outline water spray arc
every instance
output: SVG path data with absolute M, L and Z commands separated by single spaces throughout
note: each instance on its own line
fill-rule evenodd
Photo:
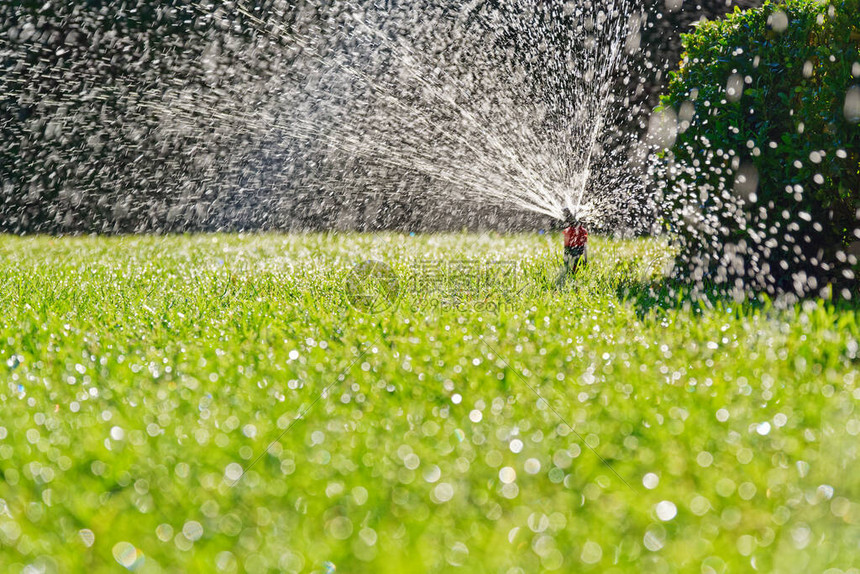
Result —
M 557 220 L 564 209 L 588 204 L 599 215 L 615 209 L 617 195 L 633 195 L 621 161 L 607 161 L 610 139 L 613 150 L 625 147 L 605 136 L 617 125 L 616 116 L 626 112 L 617 92 L 626 65 L 624 42 L 636 30 L 632 0 L 539 3 L 528 0 L 487 0 L 460 4 L 430 0 L 400 2 L 300 0 L 296 2 L 159 4 L 140 2 L 127 18 L 103 19 L 92 6 L 77 12 L 59 3 L 43 10 L 79 28 L 48 45 L 36 40 L 39 18 L 26 7 L 10 8 L 9 42 L 0 47 L 8 61 L 29 62 L 0 78 L 0 92 L 23 95 L 10 103 L 9 158 L 19 144 L 45 153 L 12 164 L 15 192 L 22 198 L 7 210 L 22 229 L 73 229 L 82 226 L 107 232 L 154 230 L 291 228 L 296 221 L 323 228 L 334 213 L 349 215 L 371 200 L 377 202 L 376 220 L 387 226 L 392 204 L 418 212 L 422 223 L 445 218 L 448 212 L 529 212 Z M 29 197 L 44 197 L 47 207 L 34 206 Z M 116 61 L 123 74 L 108 72 Z
M 302 63 L 317 75 L 319 85 L 285 86 L 277 113 L 266 113 L 263 122 L 284 138 L 323 144 L 345 156 L 365 158 L 379 167 L 420 173 L 440 183 L 439 189 L 426 189 L 426 194 L 444 199 L 456 196 L 476 204 L 511 206 L 560 219 L 564 209 L 580 211 L 586 198 L 594 156 L 610 114 L 612 79 L 623 60 L 623 40 L 632 33 L 627 2 L 598 2 L 579 7 L 564 6 L 569 22 L 580 24 L 569 32 L 567 61 L 559 64 L 558 55 L 546 49 L 525 51 L 533 66 L 526 70 L 519 62 L 523 55 L 492 48 L 507 33 L 525 33 L 531 21 L 512 10 L 468 15 L 485 26 L 465 26 L 462 13 L 455 21 L 442 19 L 439 46 L 453 54 L 445 58 L 424 49 L 426 31 L 405 35 L 388 25 L 405 14 L 367 10 L 347 14 L 335 32 L 317 38 L 282 32 L 283 27 L 257 17 L 241 3 L 237 8 L 262 31 L 285 43 L 295 42 L 311 55 Z M 570 93 L 559 90 L 549 94 L 539 75 L 564 74 L 564 82 L 549 81 L 548 86 L 566 85 Z M 419 3 L 409 8 L 410 13 L 434 7 L 432 3 Z M 554 130 L 544 119 L 551 115 L 561 118 Z M 296 105 L 313 98 L 314 106 Z M 362 186 L 373 188 L 375 182 L 361 181 Z M 601 209 L 590 201 L 593 214 Z

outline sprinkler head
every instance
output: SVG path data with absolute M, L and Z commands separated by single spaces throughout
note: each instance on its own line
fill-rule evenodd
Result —
M 593 206 L 587 203 L 581 203 L 572 209 L 568 207 L 563 208 L 562 213 L 562 220 L 565 227 L 576 227 L 585 226 L 590 221 L 594 221 L 594 216 L 595 212 Z
M 577 213 L 572 212 L 568 207 L 563 210 L 563 227 L 579 227 L 584 225 L 584 221 L 581 213 L 577 212 Z
M 569 226 L 574 224 L 575 220 L 573 214 L 569 208 L 564 208 L 562 214 L 562 219 L 565 226 Z

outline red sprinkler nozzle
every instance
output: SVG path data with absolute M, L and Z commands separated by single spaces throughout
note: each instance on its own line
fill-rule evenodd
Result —
M 566 268 L 571 272 L 575 272 L 581 263 L 585 263 L 587 259 L 587 251 L 588 232 L 581 221 L 572 221 L 564 230 L 564 260 Z
M 578 217 L 574 217 L 569 210 L 565 210 L 563 216 L 564 264 L 555 281 L 556 288 L 563 288 L 568 280 L 576 276 L 579 266 L 587 264 L 587 250 L 588 232 L 583 223 Z
M 563 214 L 564 238 L 564 248 L 584 248 L 588 239 L 588 233 L 581 219 L 573 214 L 570 209 L 565 208 Z
M 588 239 L 588 232 L 586 228 L 580 224 L 574 224 L 564 229 L 564 247 L 569 248 L 582 248 L 586 246 Z
M 563 288 L 569 276 L 574 276 L 580 266 L 587 263 L 587 250 L 588 232 L 580 218 L 573 215 L 569 209 L 565 209 L 562 218 L 564 246 L 564 265 L 556 280 L 556 288 Z

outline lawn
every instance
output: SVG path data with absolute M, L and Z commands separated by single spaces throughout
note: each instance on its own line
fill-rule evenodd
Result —
M 860 372 L 860 311 L 813 301 L 785 309 L 765 301 L 739 304 L 725 299 L 695 304 L 661 277 L 670 255 L 660 241 L 594 239 L 591 264 L 570 289 L 554 290 L 551 282 L 561 259 L 558 236 L 297 234 L 98 238 L 0 237 L 0 373 L 0 561 L 3 571 L 172 572 L 588 572 L 856 572 L 860 559 Z M 368 258 L 384 261 L 398 281 L 381 306 L 356 299 L 354 265 Z

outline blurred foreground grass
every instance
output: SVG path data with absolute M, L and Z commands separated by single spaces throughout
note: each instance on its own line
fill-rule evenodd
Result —
M 5 571 L 264 572 L 630 572 L 856 572 L 860 563 L 859 312 L 815 302 L 779 310 L 769 304 L 689 303 L 660 278 L 667 254 L 660 242 L 593 240 L 591 265 L 570 290 L 551 289 L 560 258 L 559 238 L 539 235 L 491 236 L 467 235 L 409 236 L 389 234 L 0 239 L 0 414 L 0 564 Z M 384 312 L 369 315 L 351 307 L 345 282 L 353 265 L 371 257 L 389 263 L 399 279 L 397 302 Z

